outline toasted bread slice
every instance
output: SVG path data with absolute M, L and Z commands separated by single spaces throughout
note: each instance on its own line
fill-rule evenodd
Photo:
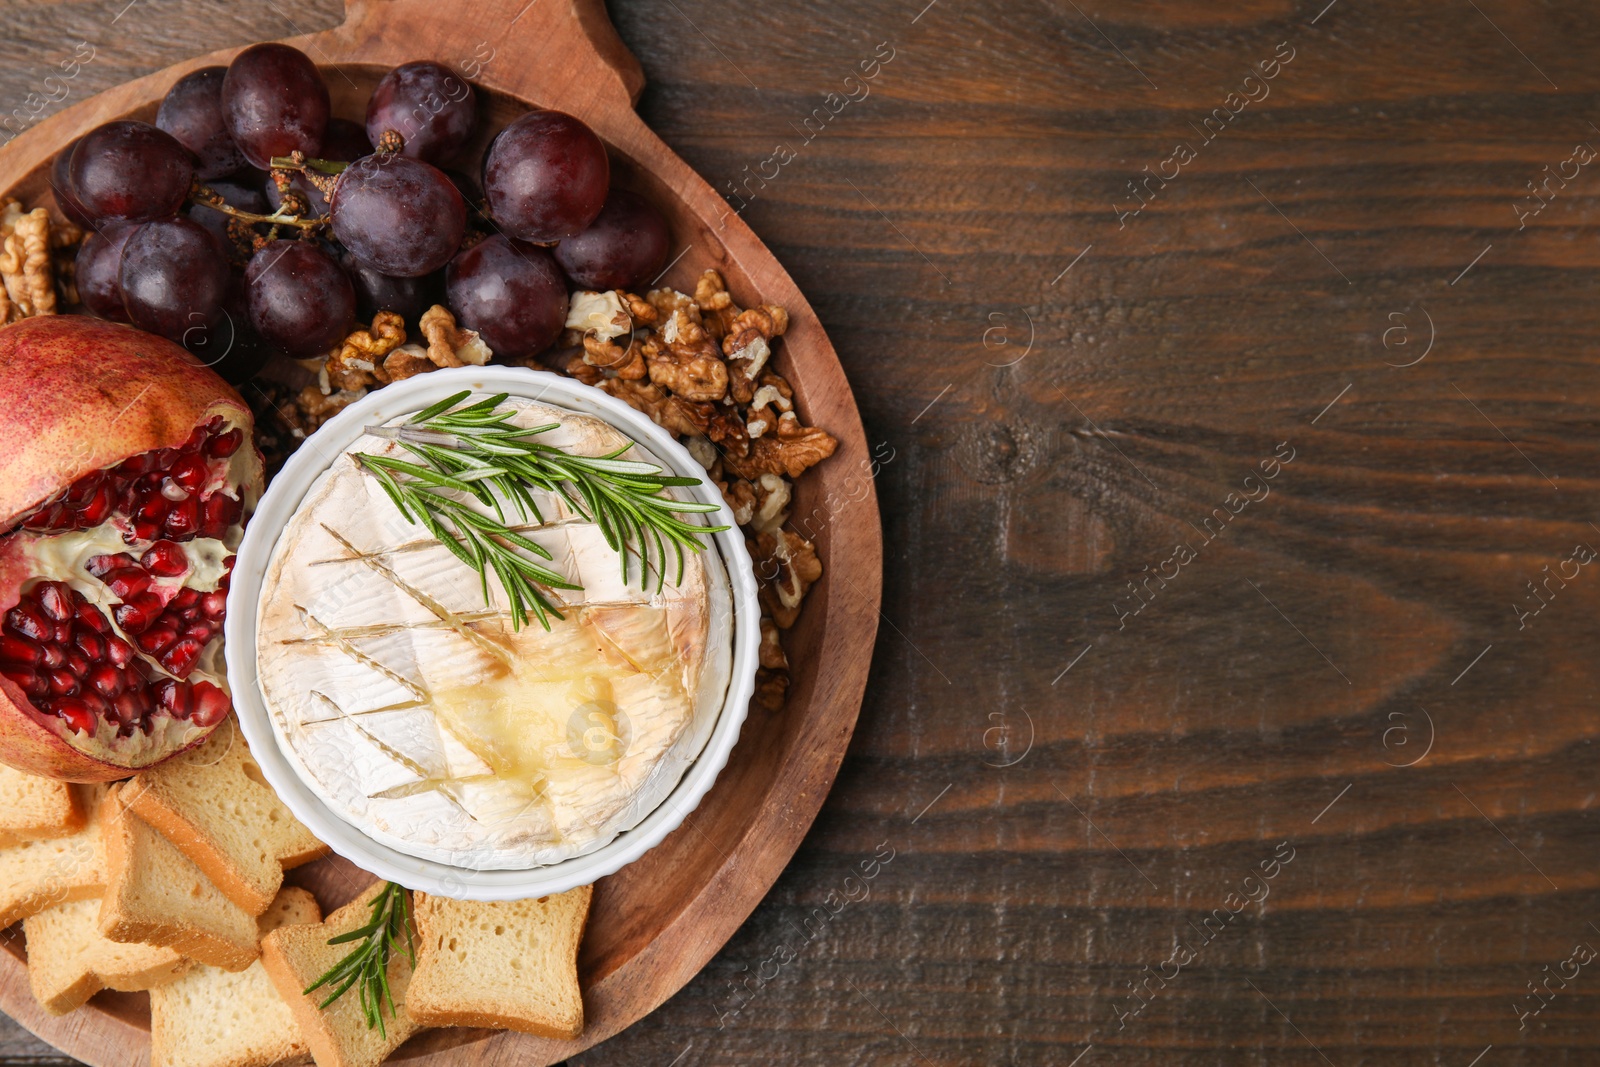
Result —
M 200 964 L 176 981 L 151 990 L 151 1067 L 262 1067 L 307 1056 L 309 1049 L 287 1003 L 280 997 L 259 960 L 242 972 L 232 973 Z M 281 926 L 320 923 L 321 913 L 314 898 L 304 889 L 286 886 L 257 921 L 262 937 Z
M 124 785 L 112 790 L 100 812 L 107 874 L 100 915 L 100 931 L 110 940 L 172 947 L 196 961 L 231 971 L 243 970 L 259 956 L 256 918 L 227 898 L 185 855 L 124 805 Z
M 405 1003 L 413 965 L 404 951 L 391 952 L 386 975 L 395 1004 L 393 1015 L 384 1009 L 382 1030 L 368 1027 L 360 1007 L 358 989 L 353 988 L 324 1010 L 318 1006 L 331 991 L 325 987 L 307 995 L 301 991 L 314 983 L 357 946 L 352 944 L 328 945 L 329 939 L 366 925 L 371 917 L 370 901 L 383 889 L 381 881 L 316 926 L 284 926 L 268 935 L 262 942 L 262 962 L 280 996 L 287 1002 L 305 1037 L 318 1067 L 375 1067 L 420 1028 L 411 1018 Z
M 254 916 L 267 909 L 282 883 L 284 869 L 315 859 L 329 851 L 293 815 L 264 780 L 241 733 L 230 717 L 202 744 L 136 776 L 123 790 L 129 807 L 194 862 L 229 899 Z
M 577 973 L 577 954 L 590 904 L 593 887 L 585 886 L 564 893 L 522 901 L 482 903 L 415 894 L 414 914 L 418 931 L 417 964 L 406 1000 L 412 1016 L 421 1026 L 461 1026 L 511 1029 L 550 1038 L 572 1039 L 583 1030 L 583 1008 Z
M 68 836 L 22 842 L 0 850 L 0 929 L 57 905 L 99 896 L 106 878 L 102 836 L 97 820 L 89 819 L 75 832 Z M 73 786 L 82 808 L 93 812 L 105 795 L 104 786 Z
M 29 982 L 36 1000 L 49 1014 L 62 1015 L 75 1010 L 103 987 L 125 991 L 144 990 L 177 979 L 191 964 L 173 949 L 108 941 L 98 930 L 99 903 L 88 899 L 59 905 L 28 917 L 23 924 L 27 945 Z
M 83 791 L 65 782 L 29 774 L 0 764 L 0 849 L 28 841 L 69 836 L 82 829 L 86 821 Z

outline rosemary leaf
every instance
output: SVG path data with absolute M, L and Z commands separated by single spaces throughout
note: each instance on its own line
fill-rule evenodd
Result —
M 332 992 L 318 1004 L 320 1009 L 328 1008 L 352 988 L 356 988 L 360 1010 L 369 1028 L 376 1028 L 386 1036 L 382 1008 L 386 1001 L 391 1015 L 397 1010 L 388 984 L 387 969 L 393 950 L 402 946 L 409 960 L 415 961 L 408 896 L 403 887 L 391 881 L 370 902 L 371 919 L 363 926 L 329 939 L 329 946 L 360 942 L 337 963 L 302 992 L 307 995 L 325 986 L 333 986 Z
M 369 431 L 396 441 L 417 461 L 358 453 L 355 462 L 375 477 L 406 520 L 422 526 L 462 562 L 478 571 L 486 604 L 492 604 L 488 573 L 500 580 L 516 629 L 531 617 L 549 630 L 549 617 L 564 618 L 550 592 L 582 588 L 528 557 L 552 558 L 548 550 L 509 525 L 506 504 L 523 520 L 544 524 L 532 490 L 556 495 L 581 517 L 596 524 L 607 544 L 618 554 L 624 583 L 630 581 L 630 556 L 638 561 L 640 589 L 649 589 L 652 569 L 657 593 L 665 588 L 669 551 L 675 556 L 675 583 L 682 583 L 686 551 L 702 552 L 705 538 L 730 527 L 696 525 L 677 516 L 716 512 L 720 505 L 671 499 L 665 489 L 703 484 L 698 479 L 671 474 L 648 462 L 620 459 L 630 445 L 599 456 L 572 455 L 534 438 L 559 426 L 559 422 L 526 429 L 511 422 L 515 409 L 501 409 L 509 394 L 501 393 L 466 405 L 470 392 L 463 390 L 428 407 L 400 426 L 369 427 Z M 494 512 L 490 515 L 473 508 L 471 500 Z

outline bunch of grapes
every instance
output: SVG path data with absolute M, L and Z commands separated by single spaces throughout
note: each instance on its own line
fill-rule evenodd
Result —
M 197 69 L 172 86 L 152 124 L 128 120 L 108 122 L 61 149 L 50 177 L 61 212 L 92 232 L 77 254 L 76 279 L 82 303 L 91 313 L 174 339 L 236 381 L 245 380 L 275 353 L 300 358 L 324 354 L 344 338 L 357 320 L 388 309 L 412 322 L 439 300 L 501 356 L 531 356 L 550 345 L 564 328 L 569 288 L 632 288 L 648 282 L 665 261 L 670 234 L 661 213 L 636 193 L 610 187 L 610 164 L 600 139 L 580 120 L 550 109 L 530 112 L 500 130 L 484 153 L 478 182 L 460 169 L 479 120 L 475 88 L 436 62 L 410 62 L 388 72 L 368 100 L 364 124 L 332 115 L 327 85 L 309 57 L 290 46 L 268 43 L 246 49 L 228 66 Z

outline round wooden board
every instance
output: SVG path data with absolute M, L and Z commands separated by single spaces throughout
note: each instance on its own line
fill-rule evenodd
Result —
M 859 711 L 878 622 L 883 548 L 864 429 L 842 368 L 813 311 L 775 258 L 711 188 L 644 126 L 632 108 L 644 81 L 638 65 L 609 24 L 601 0 L 496 0 L 441 8 L 424 0 L 351 0 L 341 27 L 288 40 L 323 66 L 337 115 L 360 118 L 369 90 L 386 69 L 404 61 L 433 58 L 467 74 L 481 90 L 489 114 L 474 150 L 481 151 L 488 133 L 530 106 L 558 107 L 587 121 L 612 149 L 615 181 L 648 194 L 669 216 L 676 257 L 661 282 L 687 289 L 705 268 L 717 268 L 739 303 L 774 302 L 790 310 L 791 326 L 776 356 L 807 423 L 825 427 L 840 440 L 837 454 L 801 478 L 793 505 L 797 528 L 813 540 L 826 571 L 784 643 L 794 668 L 787 706 L 776 717 L 753 711 L 715 788 L 672 836 L 640 860 L 599 883 L 580 958 L 587 1026 L 580 1040 L 565 1042 L 477 1030 L 426 1030 L 393 1057 L 421 1064 L 555 1063 L 624 1029 L 665 1001 L 705 964 L 761 900 L 797 847 L 834 779 Z M 102 994 L 68 1017 L 52 1018 L 39 1009 L 28 988 L 21 938 L 15 930 L 0 955 L 0 1009 L 64 1052 L 91 1064 L 127 1067 L 149 1062 L 148 998 L 141 994 Z M 51 201 L 45 174 L 56 148 L 102 122 L 123 117 L 151 118 L 165 90 L 188 70 L 230 61 L 234 49 L 196 58 L 83 101 L 33 128 L 0 150 L 0 187 L 30 206 Z M 353 897 L 372 876 L 332 857 L 289 873 L 330 909 Z

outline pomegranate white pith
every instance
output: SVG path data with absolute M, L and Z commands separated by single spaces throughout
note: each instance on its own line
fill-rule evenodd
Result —
M 227 385 L 176 346 L 125 327 L 60 316 L 56 328 L 0 329 L 0 441 L 5 436 L 5 396 L 19 388 L 46 388 L 53 379 L 66 394 L 59 411 L 35 409 L 30 469 L 0 454 L 0 494 L 18 504 L 0 523 L 0 760 L 33 773 L 82 781 L 118 779 L 197 743 L 225 718 L 230 707 L 221 650 L 228 577 L 244 523 L 259 491 L 262 462 L 250 439 L 250 412 Z M 55 476 L 53 491 L 25 502 L 13 495 L 19 482 L 50 487 L 37 473 L 41 460 Z M 100 432 L 84 439 L 85 407 Z

